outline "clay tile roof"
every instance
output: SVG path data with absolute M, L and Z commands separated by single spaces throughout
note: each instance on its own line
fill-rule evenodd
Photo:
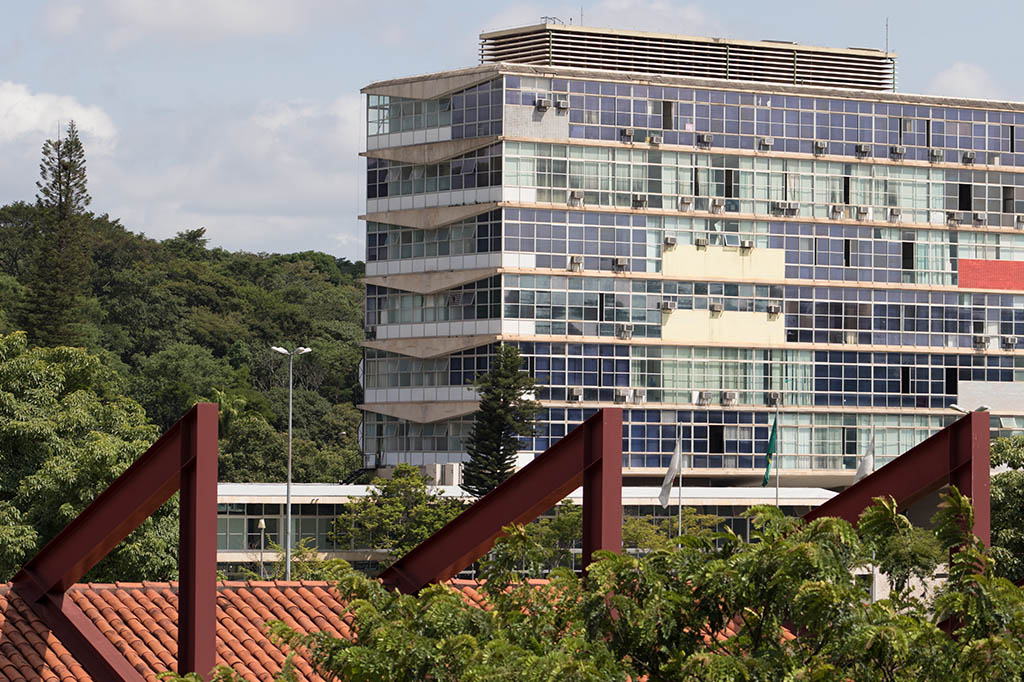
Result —
M 270 642 L 263 626 L 269 620 L 280 619 L 301 632 L 326 631 L 338 637 L 352 637 L 349 623 L 339 617 L 345 607 L 337 592 L 325 582 L 246 582 L 234 581 L 219 583 L 217 603 L 217 664 L 229 666 L 249 681 L 270 680 L 279 671 L 287 652 Z M 149 583 L 85 584 L 74 586 L 66 592 L 148 682 L 156 682 L 156 674 L 176 667 L 177 647 L 177 583 Z M 69 652 L 8 585 L 0 585 L 0 682 L 98 682 L 88 675 Z M 300 681 L 324 682 L 304 658 L 295 657 Z

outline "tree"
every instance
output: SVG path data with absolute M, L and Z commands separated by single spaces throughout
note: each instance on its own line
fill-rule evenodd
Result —
M 76 348 L 28 348 L 26 334 L 22 332 L 0 337 L 0 523 L 0 545 L 0 581 L 9 579 L 15 569 L 58 533 L 155 441 L 159 431 L 147 421 L 142 407 L 121 393 L 121 379 L 98 357 Z M 177 560 L 177 505 L 173 501 L 149 518 L 90 573 L 88 580 L 166 580 L 175 576 Z
M 67 136 L 62 140 L 58 134 L 57 140 L 48 139 L 43 143 L 40 167 L 41 180 L 36 183 L 39 190 L 36 201 L 42 206 L 54 209 L 59 220 L 63 220 L 82 213 L 92 200 L 87 191 L 87 181 L 84 149 L 78 135 L 77 128 L 73 120 L 68 123 L 66 131 Z
M 334 522 L 333 539 L 341 547 L 382 549 L 389 550 L 389 561 L 395 561 L 461 513 L 463 507 L 461 501 L 446 497 L 439 491 L 428 489 L 429 480 L 410 464 L 398 464 L 390 478 L 375 478 L 367 496 L 350 501 L 343 512 Z
M 28 293 L 23 302 L 22 324 L 39 345 L 98 345 L 87 323 L 91 316 L 88 292 L 91 257 L 83 214 L 91 199 L 86 188 L 87 183 L 84 151 L 75 124 L 72 120 L 68 125 L 66 139 L 48 140 L 43 144 L 34 230 L 37 236 L 26 271 Z
M 535 381 L 532 376 L 521 371 L 523 363 L 517 349 L 510 345 L 501 345 L 496 352 L 490 371 L 476 379 L 475 383 L 480 396 L 480 405 L 466 443 L 469 460 L 464 466 L 462 488 L 474 496 L 482 497 L 510 476 L 513 471 L 520 446 L 520 438 L 533 432 L 533 423 L 541 408 L 540 404 L 526 397 L 534 390 Z
M 459 592 L 442 585 L 427 587 L 416 596 L 402 595 L 350 569 L 340 574 L 337 587 L 349 605 L 342 615 L 359 637 L 345 641 L 323 632 L 301 635 L 278 621 L 268 625 L 272 633 L 309 659 L 325 679 L 414 681 L 424 679 L 469 682 L 498 679 L 513 682 L 627 680 L 715 682 L 729 680 L 884 681 L 1019 680 L 1024 671 L 1024 592 L 994 572 L 995 560 L 978 538 L 969 535 L 973 513 L 968 501 L 953 487 L 932 521 L 931 541 L 951 558 L 948 578 L 930 603 L 902 594 L 872 602 L 856 575 L 870 559 L 872 548 L 890 547 L 893 539 L 906 536 L 906 518 L 893 518 L 891 500 L 879 500 L 856 527 L 840 519 L 824 518 L 805 523 L 768 506 L 749 509 L 753 539 L 746 543 L 729 531 L 683 536 L 677 549 L 655 551 L 643 556 L 600 553 L 583 578 L 557 568 L 546 585 L 522 581 L 519 568 L 542 550 L 522 526 L 509 527 L 482 568 L 487 609 L 468 604 Z M 222 669 L 225 681 L 239 679 Z
M 1024 505 L 1024 436 L 1018 435 L 1008 438 L 997 439 L 992 443 L 991 458 L 993 467 L 1008 467 L 1005 471 L 993 475 L 991 481 L 991 528 L 993 548 L 999 552 L 998 574 L 1016 581 L 1024 580 L 1024 526 L 1021 516 Z

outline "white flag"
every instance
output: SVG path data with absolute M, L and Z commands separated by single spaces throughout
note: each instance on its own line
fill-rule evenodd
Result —
M 875 432 L 872 428 L 871 436 L 867 450 L 862 457 L 856 472 L 854 482 L 856 482 L 873 473 L 875 465 Z
M 669 466 L 658 498 L 660 503 L 663 508 L 668 506 L 669 501 L 674 479 L 678 476 L 682 464 L 681 441 L 677 440 L 676 447 Z

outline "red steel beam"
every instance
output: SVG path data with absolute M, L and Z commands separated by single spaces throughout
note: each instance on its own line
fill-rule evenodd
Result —
M 178 672 L 197 672 L 204 675 L 214 669 L 216 650 L 216 578 L 217 526 L 218 408 L 216 404 L 205 403 L 195 406 L 196 419 L 184 421 L 182 444 L 180 451 L 181 490 L 179 519 Z
M 506 525 L 530 523 L 578 487 L 584 486 L 584 567 L 595 550 L 621 551 L 621 521 L 622 409 L 606 408 L 598 412 L 465 511 L 393 564 L 380 575 L 381 581 L 406 593 L 415 593 L 428 584 L 445 580 L 452 577 L 488 552 Z
M 990 541 L 990 485 L 989 416 L 988 412 L 972 412 L 938 432 L 870 475 L 862 479 L 828 501 L 803 516 L 806 521 L 827 516 L 839 517 L 856 524 L 862 511 L 872 504 L 874 497 L 891 496 L 901 510 L 905 510 L 916 501 L 948 485 L 955 485 L 961 493 L 969 497 L 974 507 L 974 534 L 988 545 Z
M 215 663 L 216 529 L 216 503 L 218 406 L 200 402 L 187 413 L 18 572 L 12 581 L 14 590 L 52 630 L 94 679 L 113 682 L 139 682 L 143 679 L 65 593 L 181 487 L 179 578 L 179 673 L 209 674 Z

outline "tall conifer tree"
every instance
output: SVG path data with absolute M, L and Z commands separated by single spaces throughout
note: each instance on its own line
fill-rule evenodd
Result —
M 516 347 L 502 344 L 499 348 L 490 371 L 477 379 L 476 384 L 481 400 L 467 443 L 467 451 L 471 459 L 464 465 L 462 488 L 471 494 L 480 497 L 487 494 L 512 474 L 520 444 L 520 437 L 533 433 L 534 420 L 541 408 L 540 404 L 526 397 L 535 389 L 535 379 L 522 371 L 522 360 Z
M 87 188 L 85 156 L 75 123 L 68 123 L 65 139 L 47 140 L 43 143 L 37 206 L 40 210 L 37 219 L 38 243 L 30 260 L 27 275 L 28 292 L 22 310 L 22 323 L 34 342 L 42 346 L 69 345 L 81 346 L 87 343 L 87 300 L 91 260 L 82 215 L 91 201 Z
M 91 198 L 87 190 L 87 179 L 84 149 L 79 137 L 77 128 L 73 120 L 68 123 L 66 139 L 47 140 L 43 143 L 40 167 L 41 180 L 36 183 L 39 190 L 36 201 L 42 206 L 55 209 L 58 220 L 63 220 L 82 213 L 91 202 Z

